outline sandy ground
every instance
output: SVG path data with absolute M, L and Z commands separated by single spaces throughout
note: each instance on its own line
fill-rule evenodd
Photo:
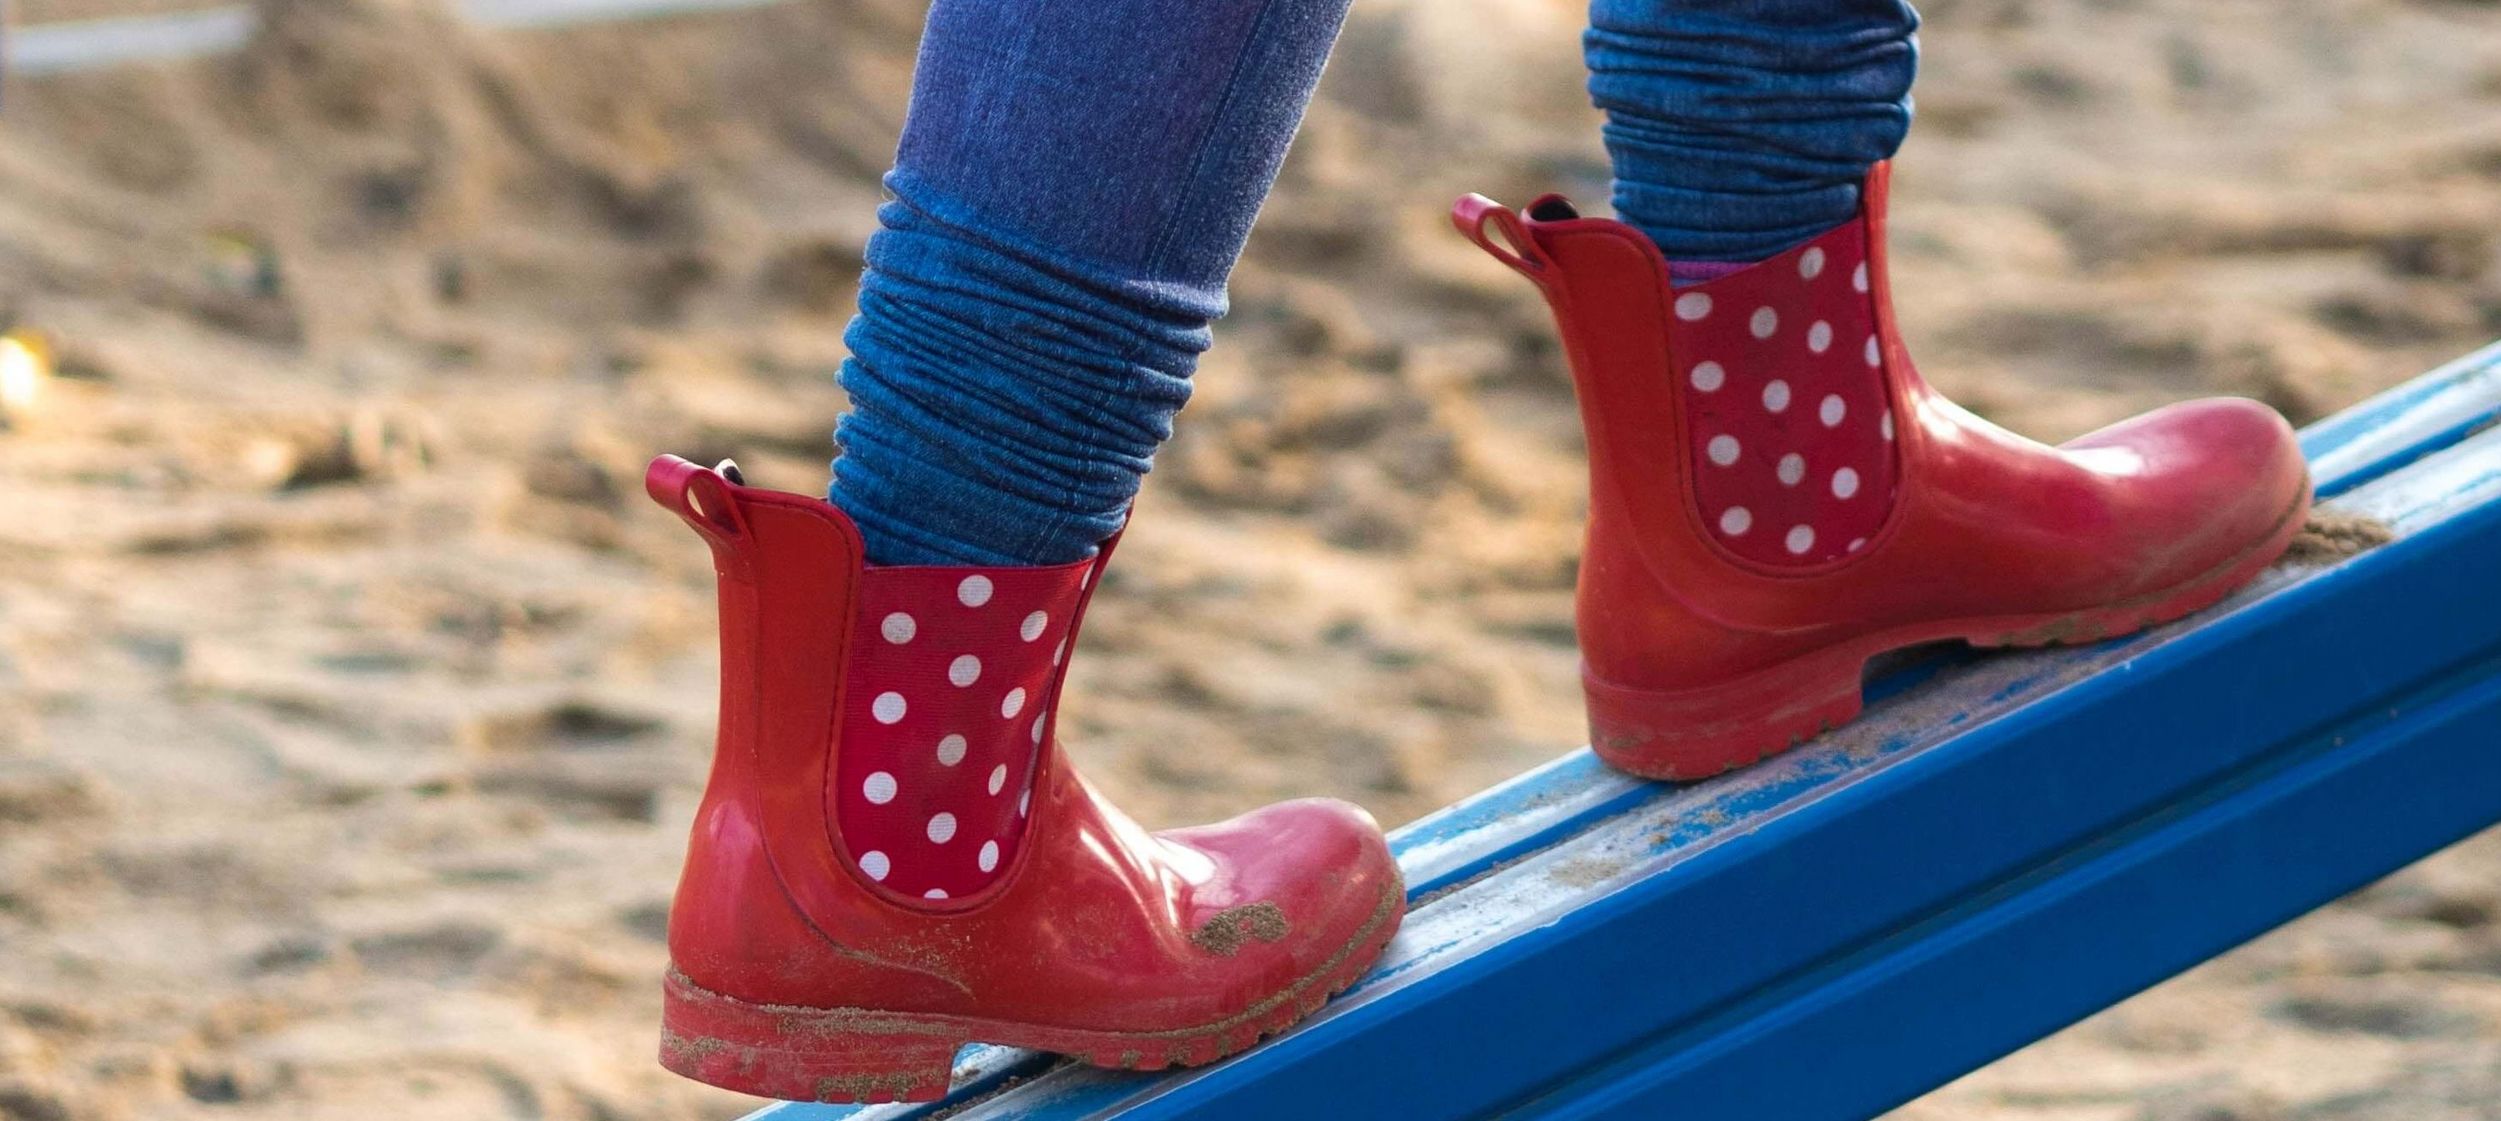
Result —
M 908 0 L 831 0 L 646 25 L 485 36 L 398 0 L 269 0 L 272 31 L 236 58 L 14 83 L 0 129 L 0 311 L 54 340 L 65 373 L 0 438 L 0 1118 L 728 1118 L 747 1103 L 670 1078 L 652 1063 L 662 916 L 711 735 L 711 603 L 703 550 L 636 490 L 648 454 L 735 455 L 762 483 L 819 488 L 842 323 L 905 86 L 918 12 Z M 1442 207 L 1462 189 L 1518 201 L 1553 186 L 1602 202 L 1604 166 L 1578 87 L 1576 5 L 1562 0 L 1364 0 L 1237 283 L 1236 307 L 1089 628 L 1063 728 L 1083 766 L 1144 819 L 1179 824 L 1286 795 L 1338 793 L 1399 822 L 1581 742 L 1568 602 L 1580 506 L 1579 439 L 1550 327 L 1530 290 L 1447 232 Z M 2054 438 L 2196 392 L 2247 392 L 2309 419 L 2501 332 L 2501 9 L 2486 0 L 1937 0 L 1897 221 L 1906 331 L 1935 380 L 1999 421 Z M 1917 1121 L 2431 1121 L 2501 1117 L 2501 836 L 2485 836 L 1903 1109 Z M 23 17 L 94 13 L 90 0 L 24 0 Z

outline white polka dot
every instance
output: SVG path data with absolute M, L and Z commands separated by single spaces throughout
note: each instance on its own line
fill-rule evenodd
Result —
M 969 607 L 981 607 L 989 601 L 993 593 L 993 583 L 985 576 L 973 575 L 965 578 L 959 585 L 957 594 L 960 602 Z
M 924 898 L 930 900 L 945 900 L 949 898 L 949 894 L 944 889 L 930 889 L 924 893 Z
M 1674 305 L 1675 314 L 1682 320 L 1697 321 L 1708 315 L 1712 306 L 1712 300 L 1708 294 L 1700 292 L 1687 292 L 1678 297 Z
M 1037 610 L 1028 615 L 1020 626 L 1019 633 L 1022 640 L 1028 642 L 1036 641 L 1048 624 L 1048 616 L 1046 612 Z
M 1869 291 L 1869 276 L 1867 263 L 1861 262 L 1854 271 L 1852 279 L 1852 285 L 1855 290 L 1862 293 Z
M 1020 817 L 1025 816 L 1029 810 L 1031 789 L 1029 788 L 1020 794 L 1018 812 Z
M 967 687 L 975 683 L 982 670 L 980 659 L 976 655 L 966 654 L 953 659 L 948 670 L 948 677 L 951 683 L 959 687 Z
M 1025 690 L 1020 687 L 1011 690 L 1002 700 L 1001 709 L 1001 717 L 1010 718 L 1015 716 L 1022 710 L 1026 697 Z
M 1777 477 L 1782 484 L 1793 486 L 1803 479 L 1805 471 L 1805 461 L 1801 454 L 1791 453 L 1782 457 L 1777 465 Z
M 1826 253 L 1821 247 L 1812 247 L 1802 254 L 1798 263 L 1800 276 L 1805 279 L 1812 279 L 1819 275 L 1826 263 Z
M 1763 404 L 1767 411 L 1774 413 L 1784 412 L 1791 402 L 1791 389 L 1784 380 L 1775 379 L 1766 384 L 1762 397 Z
M 1829 323 L 1824 321 L 1818 321 L 1810 326 L 1807 336 L 1807 345 L 1811 352 L 1821 354 L 1828 350 L 1832 343 L 1833 331 Z
M 1778 313 L 1768 306 L 1758 307 L 1751 317 L 1749 327 L 1754 337 L 1761 339 L 1769 338 L 1778 327 Z
M 926 828 L 926 835 L 931 842 L 942 844 L 950 841 L 957 831 L 957 820 L 953 814 L 942 812 L 931 817 Z
M 1815 535 L 1811 527 L 1799 525 L 1792 528 L 1785 537 L 1785 547 L 1792 555 L 1802 555 L 1812 547 Z
M 879 851 L 869 851 L 859 858 L 859 866 L 872 880 L 881 882 L 886 879 L 891 869 L 891 863 L 887 855 Z
M 1055 667 L 1060 664 L 1063 659 L 1066 650 L 1067 638 L 1062 638 L 1055 648 L 1052 659 L 1052 663 Z
M 1855 538 L 1846 547 L 1847 552 L 1855 553 L 1865 546 L 1866 538 Z
M 967 738 L 960 734 L 948 734 L 939 741 L 936 750 L 936 756 L 943 765 L 952 767 L 959 764 L 966 757 L 968 746 Z
M 1880 366 L 1881 362 L 1880 346 L 1876 337 L 1871 336 L 1866 340 L 1863 350 L 1863 359 L 1866 365 L 1873 367 Z
M 1827 395 L 1819 405 L 1819 419 L 1826 428 L 1839 426 L 1846 414 L 1846 403 L 1837 395 Z
M 889 691 L 881 694 L 873 700 L 872 714 L 879 723 L 890 725 L 902 720 L 907 708 L 905 700 L 899 693 Z
M 867 776 L 863 784 L 863 794 L 871 803 L 881 805 L 891 802 L 897 794 L 897 781 L 891 773 L 880 771 Z
M 1706 445 L 1706 456 L 1715 464 L 1723 467 L 1731 465 L 1738 459 L 1740 452 L 1739 442 L 1732 436 L 1724 434 L 1713 437 Z
M 1856 471 L 1848 466 L 1837 470 L 1833 476 L 1831 484 L 1832 492 L 1836 498 L 1847 499 L 1853 497 L 1859 490 L 1860 480 Z
M 895 612 L 888 615 L 882 620 L 880 629 L 883 637 L 890 643 L 899 645 L 910 642 L 916 635 L 917 627 L 915 619 L 907 613 Z
M 1030 735 L 1031 741 L 1037 745 L 1042 742 L 1047 721 L 1047 714 L 1036 718 L 1031 727 Z
M 998 794 L 1003 787 L 1006 778 L 1007 768 L 1003 764 L 995 766 L 988 779 L 988 792 L 992 795 Z
M 1720 516 L 1719 527 L 1724 534 L 1730 536 L 1741 536 L 1750 528 L 1752 520 L 1751 512 L 1743 507 L 1731 507 Z
M 1883 439 L 1889 441 L 1895 439 L 1895 427 L 1892 415 L 1889 411 L 1880 418 L 1880 431 Z
M 1725 381 L 1725 372 L 1723 367 L 1715 362 L 1705 361 L 1696 365 L 1691 371 L 1690 382 L 1695 389 L 1702 392 L 1714 392 L 1721 388 Z
M 994 840 L 984 843 L 977 857 L 977 863 L 980 870 L 984 872 L 989 872 L 995 869 L 999 860 L 1000 852 L 998 843 Z

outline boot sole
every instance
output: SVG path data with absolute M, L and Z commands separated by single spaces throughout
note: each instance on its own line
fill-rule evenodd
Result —
M 1927 643 L 1959 639 L 1980 648 L 2036 647 L 2097 642 L 2179 619 L 2216 604 L 2255 577 L 2278 558 L 2302 528 L 2311 500 L 2306 489 L 2265 539 L 2220 566 L 2180 584 L 2115 604 L 2071 612 L 1939 620 L 1874 632 L 1723 682 L 1684 690 L 1644 690 L 1615 685 L 1583 671 L 1593 751 L 1610 766 L 1642 778 L 1693 782 L 1757 762 L 1849 722 L 1861 713 L 1864 664 L 1880 654 Z
M 724 1089 L 781 1100 L 842 1104 L 936 1101 L 947 1094 L 955 1056 L 967 1043 L 989 1043 L 1067 1055 L 1098 1067 L 1144 1071 L 1204 1065 L 1234 1055 L 1294 1025 L 1351 985 L 1379 958 L 1404 914 L 1404 887 L 1393 881 L 1365 926 L 1320 967 L 1250 1008 L 1215 1022 L 1177 1029 L 1142 1032 L 1106 1031 L 958 1016 L 858 1008 L 820 1008 L 748 1002 L 701 988 L 673 966 L 666 975 L 660 1061 L 674 1073 Z

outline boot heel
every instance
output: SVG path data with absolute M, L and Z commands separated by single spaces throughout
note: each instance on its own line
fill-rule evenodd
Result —
M 1695 781 L 1750 764 L 1850 720 L 1861 711 L 1861 660 L 1837 650 L 1810 655 L 1722 682 L 1675 690 L 1640 689 L 1609 683 L 1583 667 L 1592 750 L 1609 766 L 1648 779 Z
M 941 1099 L 948 1089 L 955 1054 L 970 1039 L 945 1018 L 857 1009 L 820 1010 L 750 1003 L 705 990 L 672 968 L 666 979 L 660 1061 L 670 1071 L 723 1089 L 783 1100 L 834 1103 L 923 1102 Z

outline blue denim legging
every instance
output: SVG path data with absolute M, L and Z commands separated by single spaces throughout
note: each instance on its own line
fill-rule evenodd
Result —
M 1183 403 L 1211 321 L 1225 311 L 1225 284 L 1343 21 L 1348 0 L 935 0 L 924 36 L 907 123 L 868 260 L 841 380 L 854 410 L 840 422 L 832 499 L 860 525 L 875 564 L 1048 564 L 1080 558 L 1116 529 Z M 1773 254 L 1852 215 L 1865 166 L 1892 153 L 1908 126 L 1917 16 L 1900 0 L 1593 0 L 1586 54 L 1616 176 L 1616 210 L 1681 260 L 1750 260 Z

